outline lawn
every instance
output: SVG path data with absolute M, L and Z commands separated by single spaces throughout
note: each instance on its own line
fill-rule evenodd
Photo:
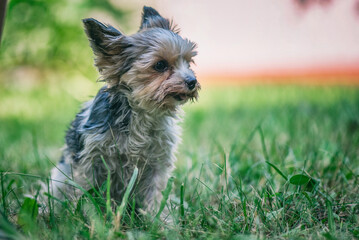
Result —
M 151 239 L 155 238 L 182 239 L 249 239 L 264 238 L 287 239 L 359 239 L 359 88 L 354 87 L 274 86 L 270 85 L 256 86 L 218 87 L 205 86 L 201 92 L 199 102 L 184 106 L 186 114 L 183 123 L 183 140 L 177 155 L 176 168 L 164 194 L 165 211 L 169 212 L 171 221 L 165 222 L 160 218 L 148 216 L 137 217 L 130 211 L 118 216 L 118 210 L 102 207 L 102 203 L 107 201 L 87 192 L 80 203 L 59 202 L 63 205 L 59 211 L 53 211 L 48 215 L 37 214 L 37 204 L 28 194 L 36 195 L 39 180 L 45 180 L 53 166 L 59 159 L 66 129 L 80 107 L 82 101 L 89 99 L 101 85 L 79 79 L 75 81 L 40 83 L 30 85 L 10 84 L 0 89 L 0 168 L 1 172 L 0 199 L 0 238 L 5 237 L 17 239 Z M 50 204 L 59 203 L 56 199 L 52 199 Z

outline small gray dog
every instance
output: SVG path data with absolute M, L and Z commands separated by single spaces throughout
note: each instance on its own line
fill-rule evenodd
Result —
M 100 89 L 95 98 L 85 104 L 72 123 L 66 135 L 66 143 L 60 163 L 51 173 L 50 193 L 57 197 L 62 198 L 64 194 L 71 199 L 77 199 L 83 193 L 65 183 L 69 177 L 85 189 L 101 186 L 107 179 L 108 171 L 103 160 L 111 171 L 111 198 L 116 201 L 121 201 L 135 167 L 140 170 L 132 193 L 136 203 L 136 208 L 142 209 L 149 212 L 156 209 L 157 204 L 161 198 L 161 190 L 163 190 L 174 167 L 175 158 L 174 154 L 180 139 L 180 130 L 178 123 L 181 119 L 182 112 L 179 106 L 190 100 L 196 100 L 200 86 L 190 66 L 196 53 L 196 44 L 179 36 L 179 32 L 168 19 L 163 18 L 157 11 L 149 7 L 144 7 L 139 31 L 128 37 L 112 26 L 103 24 L 92 18 L 82 20 L 95 56 L 95 64 L 99 71 L 102 79 L 106 84 Z

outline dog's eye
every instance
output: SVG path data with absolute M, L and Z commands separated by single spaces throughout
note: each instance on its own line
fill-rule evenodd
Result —
M 165 72 L 168 68 L 168 62 L 166 60 L 162 60 L 160 61 L 159 61 L 154 65 L 154 69 L 158 72 Z

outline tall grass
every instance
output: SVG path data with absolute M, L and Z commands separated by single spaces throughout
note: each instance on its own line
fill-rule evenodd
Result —
M 84 194 L 78 203 L 49 197 L 49 205 L 59 205 L 59 211 L 51 210 L 49 214 L 36 214 L 41 208 L 40 202 L 28 197 L 29 192 L 36 197 L 39 179 L 45 180 L 52 166 L 59 158 L 65 130 L 79 107 L 80 101 L 63 86 L 44 85 L 24 90 L 9 88 L 0 91 L 0 168 L 1 172 L 0 237 L 19 239 L 113 239 L 117 238 L 140 239 L 156 238 L 211 239 L 277 238 L 282 239 L 350 239 L 359 237 L 359 191 L 358 187 L 359 165 L 359 89 L 346 87 L 251 86 L 230 88 L 206 88 L 200 93 L 200 102 L 185 106 L 186 116 L 183 124 L 183 140 L 177 155 L 176 169 L 167 185 L 159 211 L 154 216 L 140 215 L 130 207 L 136 205 L 130 193 L 121 203 L 113 203 L 105 191 L 111 183 L 110 177 L 100 189 L 84 190 Z

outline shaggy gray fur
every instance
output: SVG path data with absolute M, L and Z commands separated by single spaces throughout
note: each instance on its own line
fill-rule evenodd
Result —
M 84 188 L 89 190 L 92 186 L 99 187 L 104 183 L 107 177 L 107 171 L 101 159 L 103 157 L 111 171 L 111 197 L 115 200 L 120 201 L 136 165 L 140 170 L 138 180 L 134 190 L 137 206 L 149 210 L 153 208 L 155 201 L 160 199 L 160 192 L 165 186 L 175 160 L 174 153 L 179 137 L 178 118 L 171 111 L 160 114 L 151 114 L 141 109 L 131 108 L 124 93 L 110 89 L 102 88 L 94 99 L 86 104 L 82 110 L 76 117 L 66 135 L 66 144 L 63 156 L 64 161 L 58 165 L 59 169 L 54 168 L 51 175 L 52 179 L 67 182 L 61 171 L 72 178 Z M 61 198 L 64 192 L 68 197 L 76 198 L 83 193 L 59 182 L 53 182 L 52 186 L 55 196 Z

